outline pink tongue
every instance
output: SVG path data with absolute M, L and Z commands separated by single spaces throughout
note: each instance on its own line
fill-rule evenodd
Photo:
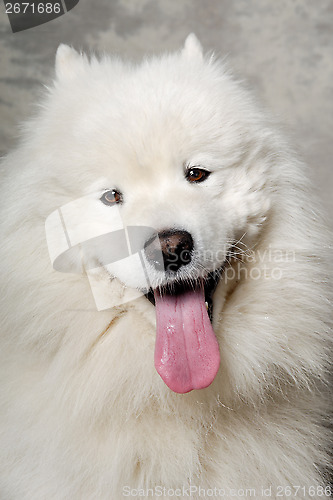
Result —
M 157 328 L 155 350 L 155 368 L 168 387 L 178 393 L 185 393 L 195 389 L 202 389 L 211 384 L 217 373 L 220 362 L 219 348 L 206 308 L 203 288 L 195 291 L 188 291 L 175 296 L 167 294 L 162 296 L 155 291 L 155 297 Z

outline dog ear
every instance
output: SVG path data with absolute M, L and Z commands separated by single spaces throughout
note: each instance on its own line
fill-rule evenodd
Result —
M 85 56 L 79 54 L 76 50 L 69 46 L 65 44 L 60 44 L 58 48 L 56 53 L 55 68 L 56 75 L 58 80 L 62 80 L 70 78 L 76 74 L 79 67 L 81 67 Z
M 203 50 L 201 45 L 198 39 L 194 33 L 190 33 L 187 37 L 185 41 L 184 47 L 181 53 L 187 57 L 192 58 L 202 59 L 203 57 Z

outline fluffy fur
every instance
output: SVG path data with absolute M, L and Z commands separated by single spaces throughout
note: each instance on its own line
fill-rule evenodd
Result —
M 58 50 L 55 81 L 44 97 L 36 117 L 27 123 L 18 149 L 4 159 L 1 192 L 1 310 L 0 497 L 7 500 L 118 499 L 131 495 L 169 498 L 187 495 L 190 484 L 192 498 L 201 498 L 211 487 L 219 498 L 264 498 L 261 488 L 271 488 L 271 498 L 288 498 L 288 487 L 300 487 L 294 498 L 319 498 L 328 481 L 325 475 L 329 462 L 326 423 L 328 412 L 327 376 L 331 344 L 329 325 L 331 317 L 330 261 L 328 236 L 303 165 L 296 159 L 280 132 L 220 61 L 203 56 L 199 42 L 190 35 L 183 50 L 144 61 L 140 66 L 127 64 L 115 58 L 89 59 L 62 45 Z M 59 273 L 52 268 L 45 237 L 45 219 L 56 209 L 89 193 L 94 212 L 105 222 L 109 213 L 99 200 L 102 189 L 115 187 L 124 193 L 124 204 L 119 208 L 123 223 L 157 228 L 180 227 L 192 233 L 198 254 L 184 278 L 192 278 L 221 264 L 228 241 L 236 242 L 238 248 L 226 271 L 243 267 L 237 279 L 222 275 L 214 297 L 213 326 L 220 346 L 221 365 L 216 379 L 208 388 L 182 395 L 171 392 L 154 369 L 155 309 L 145 297 L 97 312 L 88 280 L 84 275 Z M 184 165 L 201 166 L 213 172 L 204 183 L 191 185 L 184 178 Z M 112 281 L 114 294 L 125 286 L 142 287 L 139 277 L 127 270 Z M 154 287 L 162 282 L 157 273 L 151 277 Z

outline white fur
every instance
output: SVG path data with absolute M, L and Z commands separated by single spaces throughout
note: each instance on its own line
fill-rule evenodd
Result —
M 296 498 L 314 498 L 309 489 L 327 485 L 320 472 L 327 466 L 328 439 L 324 423 L 328 411 L 326 385 L 331 344 L 329 326 L 331 320 L 330 257 L 328 238 L 303 165 L 296 160 L 279 131 L 220 63 L 204 58 L 198 40 L 191 34 L 181 52 L 147 60 L 139 66 L 131 66 L 116 59 L 89 60 L 64 45 L 58 49 L 55 84 L 43 101 L 37 116 L 27 123 L 20 147 L 4 160 L 1 202 L 1 308 L 0 497 L 7 500 L 123 499 L 124 488 L 187 487 L 224 488 L 224 498 L 245 498 L 240 489 L 253 488 L 252 498 L 262 498 L 261 489 L 272 487 L 272 498 L 289 498 L 285 489 L 279 497 L 277 487 L 296 486 L 303 488 Z M 124 223 L 155 228 L 179 227 L 192 233 L 198 252 L 188 272 L 195 275 L 200 267 L 209 271 L 223 262 L 226 243 L 239 239 L 239 249 L 254 248 L 239 280 L 221 280 L 214 298 L 214 328 L 220 345 L 221 367 L 211 387 L 183 395 L 171 392 L 154 369 L 155 310 L 145 297 L 97 312 L 87 276 L 57 272 L 50 263 L 44 231 L 45 219 L 56 209 L 88 194 L 92 209 L 107 226 L 108 208 L 98 200 L 104 189 L 116 187 L 124 193 L 124 204 L 119 208 Z M 204 183 L 191 185 L 184 178 L 184 165 L 201 166 L 213 172 Z M 112 284 L 114 293 L 120 293 L 124 285 L 145 286 L 131 269 L 122 269 Z M 154 287 L 164 281 L 157 271 L 151 273 Z M 161 498 L 173 498 L 171 490 Z M 193 489 L 192 498 L 201 498 Z

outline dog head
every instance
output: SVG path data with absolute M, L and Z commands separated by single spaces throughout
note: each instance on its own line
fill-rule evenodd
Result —
M 49 230 L 65 222 L 66 236 L 62 237 L 63 247 L 54 251 L 59 270 L 76 270 L 83 266 L 93 280 L 95 269 L 103 269 L 109 282 L 115 278 L 126 289 L 138 291 L 156 304 L 159 329 L 165 332 L 170 326 L 170 309 L 178 307 L 175 321 L 182 323 L 180 309 L 192 310 L 192 319 L 200 323 L 200 335 L 204 337 L 211 328 L 206 316 L 214 321 L 213 294 L 230 259 L 244 252 L 256 239 L 264 223 L 270 206 L 272 182 L 272 160 L 268 161 L 272 138 L 269 128 L 248 95 L 230 75 L 227 69 L 212 57 L 204 57 L 200 44 L 194 35 L 189 35 L 181 52 L 145 61 L 141 66 L 131 66 L 112 59 L 90 60 L 64 45 L 58 49 L 56 65 L 57 78 L 47 122 L 41 131 L 46 143 L 57 149 L 57 167 L 54 174 L 64 190 L 73 200 L 62 207 L 49 223 Z M 168 373 L 163 377 L 171 387 L 182 392 L 207 385 L 216 372 L 218 354 L 215 340 L 211 340 L 204 369 L 211 374 L 202 382 L 177 385 L 167 378 L 175 378 Z M 60 239 L 51 237 L 49 244 L 50 251 Z M 63 125 L 63 115 L 67 116 L 66 129 Z M 181 350 L 178 344 L 173 346 L 172 351 Z M 171 340 L 163 336 L 162 344 Z M 186 330 L 195 329 L 191 323 Z

